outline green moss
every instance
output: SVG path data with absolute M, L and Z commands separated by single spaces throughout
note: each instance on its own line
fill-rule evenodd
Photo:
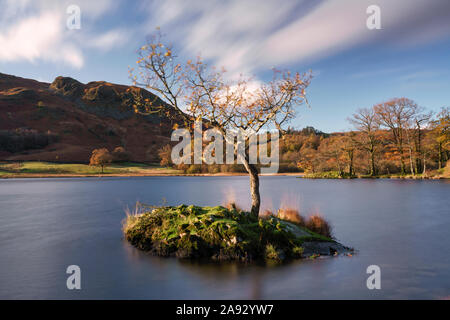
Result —
M 303 254 L 304 250 L 303 247 L 299 246 L 297 246 L 292 249 L 292 251 L 295 259 L 296 258 L 301 258 Z
M 304 241 L 334 241 L 302 228 L 288 223 L 275 217 L 260 219 L 247 212 L 234 209 L 228 209 L 221 206 L 213 207 L 204 207 L 180 205 L 174 206 L 159 207 L 142 214 L 128 216 L 124 224 L 124 233 L 127 240 L 138 248 L 159 256 L 173 256 L 189 258 L 200 257 L 221 260 L 241 260 L 246 261 L 260 259 L 282 260 L 301 257 L 303 250 L 301 246 Z
M 265 250 L 265 255 L 266 259 L 275 260 L 281 260 L 279 251 L 271 244 L 267 244 Z

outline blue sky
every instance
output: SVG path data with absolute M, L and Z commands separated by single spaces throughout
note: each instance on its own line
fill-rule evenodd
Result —
M 298 128 L 312 126 L 327 132 L 346 130 L 352 128 L 346 119 L 359 107 L 368 107 L 393 97 L 405 96 L 432 110 L 450 105 L 450 0 L 300 0 L 296 1 L 258 0 L 203 1 L 197 0 L 120 1 L 106 0 L 89 1 L 83 0 L 61 1 L 41 0 L 0 0 L 0 65 L 0 72 L 50 82 L 58 75 L 70 76 L 84 82 L 102 80 L 129 85 L 128 66 L 134 66 L 137 48 L 144 44 L 146 35 L 159 26 L 182 58 L 188 59 L 200 54 L 211 64 L 226 67 L 231 75 L 243 72 L 261 81 L 269 79 L 272 67 L 285 68 L 295 71 L 312 70 L 315 76 L 307 93 L 312 108 L 302 108 L 291 125 Z M 66 28 L 67 8 L 71 4 L 78 5 L 81 11 L 81 30 L 70 30 Z M 368 5 L 380 6 L 381 30 L 369 30 L 366 25 Z

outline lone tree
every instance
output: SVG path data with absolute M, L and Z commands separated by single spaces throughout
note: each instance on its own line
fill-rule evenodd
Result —
M 154 93 L 159 95 L 168 103 L 172 105 L 191 126 L 193 121 L 200 120 L 209 126 L 216 129 L 226 138 L 226 130 L 241 131 L 255 135 L 266 132 L 271 129 L 278 129 L 281 135 L 285 133 L 286 126 L 291 119 L 295 117 L 296 108 L 307 102 L 305 90 L 309 86 L 312 76 L 310 72 L 301 74 L 284 71 L 274 70 L 272 80 L 267 82 L 254 81 L 241 76 L 237 80 L 227 77 L 224 69 L 218 70 L 205 64 L 199 56 L 195 61 L 189 60 L 185 63 L 177 63 L 172 47 L 163 44 L 161 34 L 158 29 L 157 34 L 149 39 L 147 44 L 139 50 L 140 59 L 138 60 L 139 72 L 136 76 L 131 69 L 131 75 L 134 85 L 143 86 Z M 240 160 L 249 174 L 252 204 L 251 213 L 258 216 L 260 210 L 259 173 L 257 166 L 250 161 L 250 134 L 245 134 L 244 138 L 245 142 L 243 155 L 241 155 Z M 149 105 L 141 109 L 158 112 L 158 106 Z M 181 111 L 181 106 L 185 106 L 185 112 Z
M 104 148 L 100 148 L 102 149 L 94 149 L 91 156 L 89 165 L 94 166 L 100 166 L 101 168 L 101 173 L 104 173 L 104 166 L 112 162 L 113 158 L 108 149 Z
M 158 150 L 158 155 L 160 159 L 160 165 L 164 167 L 168 167 L 173 165 L 171 157 L 172 148 L 170 144 L 167 144 Z

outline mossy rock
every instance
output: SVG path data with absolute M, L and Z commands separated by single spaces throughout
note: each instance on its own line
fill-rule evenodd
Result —
M 280 261 L 305 257 L 303 243 L 308 244 L 308 255 L 311 254 L 311 243 L 321 243 L 321 253 L 326 251 L 327 244 L 334 248 L 329 254 L 335 253 L 340 245 L 332 239 L 319 235 L 300 226 L 273 216 L 262 218 L 256 217 L 247 212 L 234 209 L 228 209 L 221 206 L 213 207 L 204 207 L 180 205 L 160 207 L 138 215 L 129 216 L 124 222 L 124 233 L 127 240 L 136 247 L 155 255 L 164 256 L 175 256 L 181 258 L 207 258 L 215 260 L 231 260 L 250 261 L 266 259 Z M 343 251 L 348 248 L 341 246 Z

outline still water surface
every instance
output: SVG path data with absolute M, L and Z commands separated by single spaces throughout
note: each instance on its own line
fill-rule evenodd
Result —
M 261 189 L 264 207 L 278 208 L 281 201 L 300 208 L 303 213 L 320 212 L 333 224 L 335 237 L 344 244 L 356 248 L 359 252 L 352 257 L 342 257 L 295 262 L 281 266 L 201 263 L 149 256 L 137 250 L 124 241 L 121 232 L 121 221 L 124 217 L 124 208 L 138 201 L 159 205 L 164 197 L 170 205 L 183 204 L 216 205 L 233 195 L 241 206 L 249 206 L 248 177 L 147 177 L 125 178 L 47 179 L 17 179 L 0 181 L 0 299 L 314 299 L 409 298 L 442 299 L 450 296 L 450 181 L 356 180 L 307 180 L 282 176 L 261 178 Z M 69 291 L 66 287 L 66 267 L 73 264 L 81 267 L 81 290 Z M 368 290 L 366 286 L 366 267 L 374 264 L 381 267 L 381 290 Z

